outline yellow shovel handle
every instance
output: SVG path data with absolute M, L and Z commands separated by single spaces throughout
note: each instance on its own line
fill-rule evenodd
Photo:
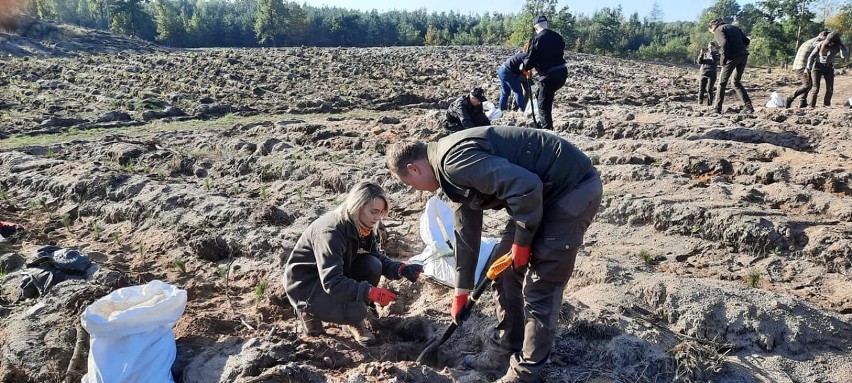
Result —
M 506 254 L 495 260 L 487 271 L 486 275 L 489 280 L 495 280 L 500 273 L 501 273 L 511 265 L 513 260 L 511 251 Z

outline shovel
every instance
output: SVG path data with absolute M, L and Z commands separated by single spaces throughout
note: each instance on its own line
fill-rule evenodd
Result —
M 490 282 L 494 280 L 507 268 L 512 264 L 512 253 L 510 252 L 493 261 L 486 273 L 486 277 L 481 279 L 476 285 L 467 302 L 461 312 L 470 312 L 480 296 L 484 291 Z M 462 321 L 458 319 L 458 323 L 453 321 L 445 331 L 441 337 L 431 341 L 427 347 L 421 352 L 416 361 L 418 363 L 423 364 L 424 359 L 438 349 L 438 347 L 451 337 Z

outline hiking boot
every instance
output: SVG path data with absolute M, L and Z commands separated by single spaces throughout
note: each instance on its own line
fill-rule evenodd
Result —
M 356 342 L 362 346 L 368 346 L 374 343 L 376 339 L 374 335 L 366 326 L 366 319 L 355 325 L 345 325 L 344 327 L 353 337 Z
M 325 330 L 321 321 L 310 314 L 306 312 L 300 312 L 299 317 L 301 321 L 303 333 L 309 336 L 317 336 L 325 334 Z
M 509 361 L 508 355 L 500 356 L 495 353 L 486 351 L 473 355 L 465 355 L 462 362 L 463 369 L 473 370 L 485 374 L 490 373 L 499 375 L 503 373 L 508 369 Z

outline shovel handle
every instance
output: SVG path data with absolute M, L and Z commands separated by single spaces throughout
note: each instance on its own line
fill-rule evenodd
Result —
M 511 265 L 513 260 L 511 251 L 496 260 L 492 264 L 488 270 L 486 274 L 487 278 L 493 281 L 505 270 Z

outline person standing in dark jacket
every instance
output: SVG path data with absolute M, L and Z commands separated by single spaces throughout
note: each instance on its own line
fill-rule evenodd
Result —
M 509 100 L 510 92 L 514 93 L 515 97 L 515 102 L 519 110 L 523 111 L 526 106 L 526 100 L 522 85 L 522 72 L 521 67 L 524 61 L 527 57 L 527 45 L 523 50 L 508 58 L 505 62 L 501 64 L 497 71 L 497 74 L 501 84 L 501 94 L 499 100 L 499 107 L 501 111 L 505 111 L 509 110 Z
M 744 104 L 743 113 L 753 113 L 754 109 L 750 98 L 741 82 L 742 76 L 746 66 L 749 53 L 747 48 L 750 42 L 749 38 L 745 35 L 739 27 L 727 23 L 719 18 L 709 22 L 708 30 L 713 34 L 717 44 L 721 49 L 721 55 L 722 71 L 714 102 L 714 112 L 722 113 L 725 92 L 731 75 L 735 72 L 733 84 L 737 94 Z
M 702 49 L 695 61 L 700 65 L 700 69 L 701 75 L 699 83 L 699 104 L 703 105 L 706 95 L 707 105 L 712 105 L 713 101 L 713 92 L 717 75 L 717 68 L 720 59 L 715 42 L 710 42 L 706 49 Z
M 513 259 L 512 271 L 506 270 L 493 282 L 497 312 L 497 326 L 492 330 L 483 353 L 465 356 L 463 364 L 484 373 L 505 373 L 498 382 L 539 382 L 553 343 L 565 286 L 573 271 L 575 259 L 586 232 L 600 206 L 602 194 L 602 182 L 590 159 L 567 140 L 549 132 L 535 129 L 504 126 L 476 127 L 452 134 L 434 143 L 398 142 L 387 151 L 387 163 L 392 174 L 403 183 L 417 190 L 435 192 L 439 189 L 456 204 L 454 211 L 456 245 L 454 249 L 457 271 L 455 294 L 451 307 L 451 316 L 457 324 L 470 314 L 462 311 L 474 282 L 475 270 L 480 249 L 484 209 L 506 209 L 510 216 L 500 242 L 492 252 L 491 259 L 511 251 Z
M 336 209 L 325 214 L 310 224 L 300 237 L 285 263 L 284 284 L 288 299 L 297 312 L 306 336 L 316 336 L 324 333 L 323 322 L 342 323 L 360 345 L 366 346 L 374 342 L 376 337 L 366 328 L 367 305 L 375 303 L 385 306 L 398 297 L 389 290 L 378 287 L 381 276 L 391 279 L 407 278 L 414 283 L 423 269 L 421 265 L 413 264 L 409 265 L 389 259 L 379 248 L 376 231 L 380 221 L 387 213 L 389 207 L 382 187 L 372 183 L 361 182 L 350 190 L 344 202 Z
M 490 125 L 490 121 L 484 112 L 482 104 L 487 100 L 482 89 L 478 87 L 472 89 L 470 93 L 455 100 L 449 107 L 445 113 L 444 119 L 441 122 L 441 127 L 450 131 L 454 132 L 473 127 Z
M 556 91 L 563 87 L 567 79 L 567 68 L 564 56 L 565 43 L 561 35 L 549 29 L 548 19 L 544 16 L 538 16 L 533 23 L 536 34 L 529 43 L 528 55 L 523 66 L 526 76 L 530 77 L 530 70 L 535 69 L 540 78 L 538 88 L 536 92 L 537 105 L 540 116 L 539 123 L 541 129 L 553 129 L 552 108 Z

